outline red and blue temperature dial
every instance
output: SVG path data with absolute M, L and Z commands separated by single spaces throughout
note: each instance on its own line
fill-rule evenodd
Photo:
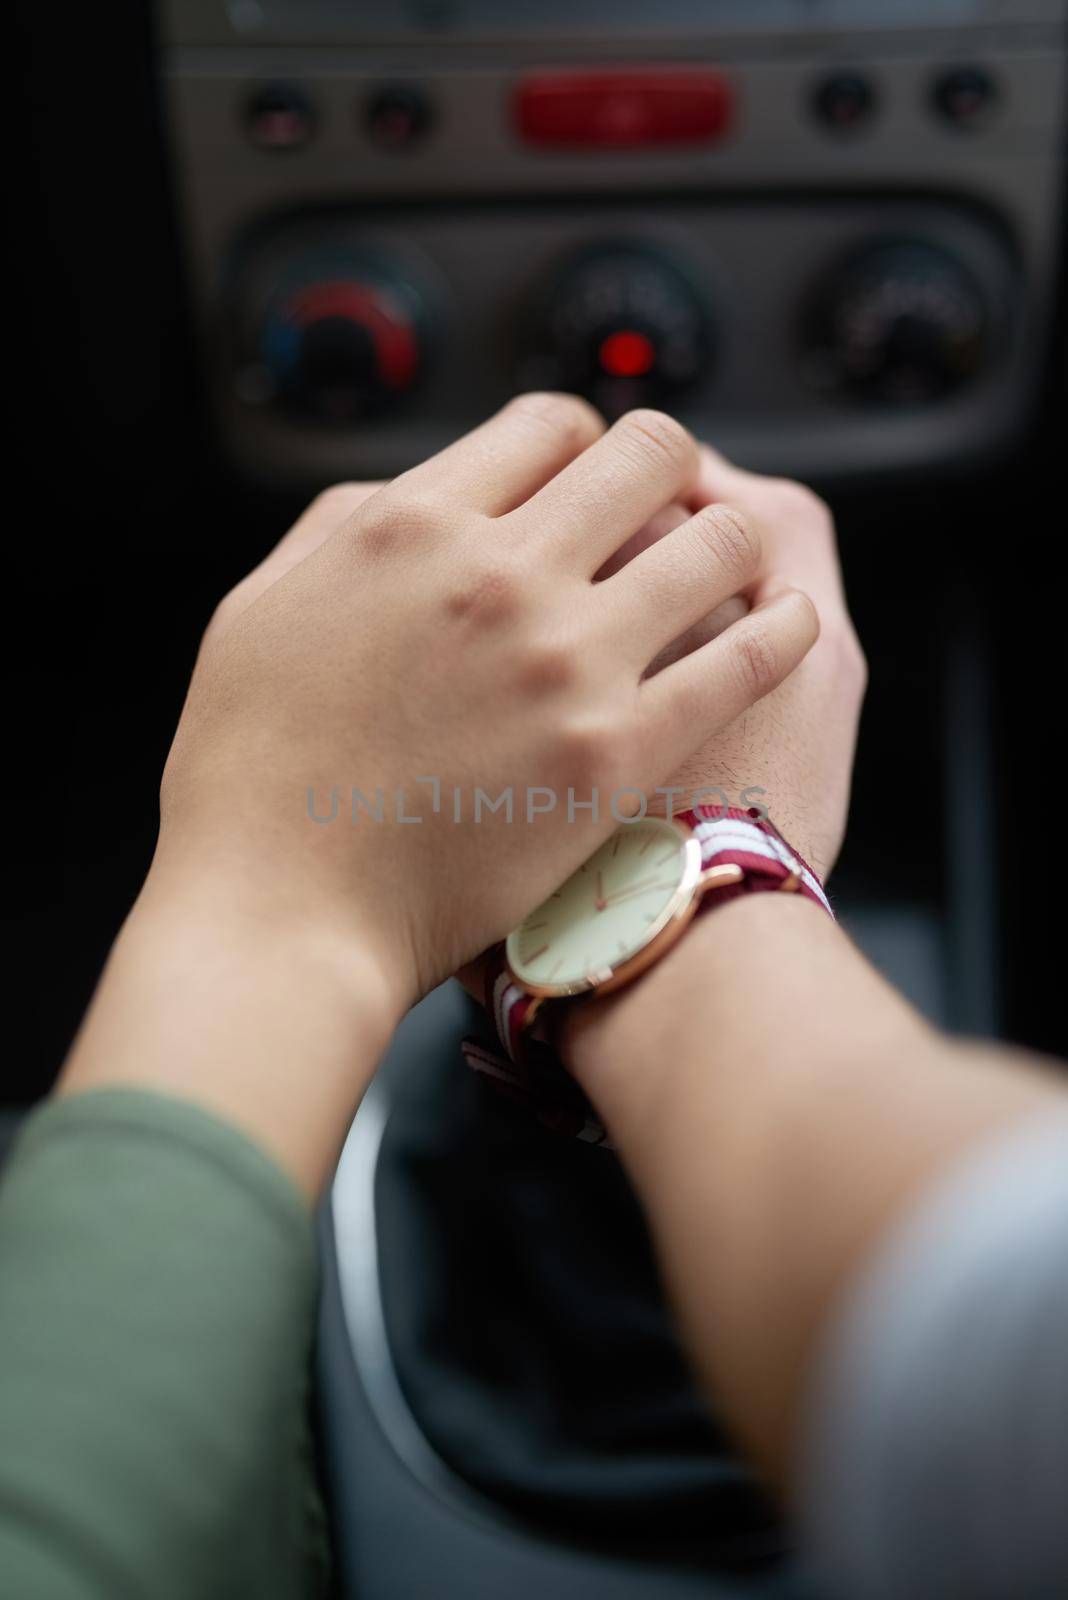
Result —
M 414 388 L 423 363 L 420 305 L 415 293 L 405 282 L 369 264 L 355 261 L 309 270 L 292 279 L 269 302 L 260 327 L 258 352 L 278 402 L 321 422 L 344 424 L 370 415 Z

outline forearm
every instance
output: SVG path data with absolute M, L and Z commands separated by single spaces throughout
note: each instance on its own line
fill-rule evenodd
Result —
M 194 1102 L 243 1130 L 274 1157 L 312 1199 L 327 1182 L 354 1112 L 401 1012 L 367 946 L 351 933 L 309 916 L 290 916 L 253 883 L 166 872 L 156 867 L 121 933 L 58 1085 L 61 1094 L 115 1086 L 154 1090 Z
M 950 1044 L 931 1031 L 881 979 L 823 913 L 798 898 L 760 894 L 736 901 L 701 919 L 667 960 L 618 997 L 577 1013 L 568 1046 L 572 1067 L 607 1124 L 648 1213 L 666 1278 L 699 1369 L 746 1444 L 768 1470 L 784 1478 L 813 1350 L 848 1282 L 925 1184 L 981 1137 L 1065 1092 L 1038 1071 L 1007 1070 L 995 1052 Z
M 10 1595 L 216 1600 L 237 1594 L 284 1600 L 323 1592 L 323 1540 L 314 1516 L 306 1399 L 317 1287 L 311 1211 L 274 1162 L 226 1124 L 173 1097 L 112 1090 L 55 1100 L 28 1118 L 0 1180 L 0 1252 L 5 1288 L 0 1305 L 0 1587 Z
M 309 1516 L 311 1471 L 305 1436 L 306 1387 L 316 1290 L 311 1200 L 322 1190 L 364 1088 L 390 1035 L 397 1006 L 364 941 L 319 917 L 286 915 L 271 887 L 233 876 L 170 872 L 158 863 L 119 937 L 52 1104 L 32 1118 L 3 1177 L 0 1253 L 18 1283 L 0 1320 L 0 1430 L 8 1447 L 0 1471 L 0 1564 L 22 1578 L 22 1592 L 299 1595 L 321 1590 L 321 1551 Z M 83 1470 L 90 1439 L 92 1471 Z

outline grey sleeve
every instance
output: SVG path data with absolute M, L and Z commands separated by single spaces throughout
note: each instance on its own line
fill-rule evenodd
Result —
M 1068 1596 L 1068 1115 L 1062 1113 L 1020 1126 L 973 1154 L 932 1192 L 889 1241 L 838 1317 L 821 1354 L 803 1429 L 802 1510 L 811 1555 L 826 1592 L 853 1600 L 1060 1600 Z

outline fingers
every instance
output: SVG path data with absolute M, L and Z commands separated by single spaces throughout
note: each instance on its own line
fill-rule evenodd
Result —
M 700 648 L 736 621 L 748 614 L 751 607 L 744 598 L 737 596 L 726 601 L 660 650 L 647 667 L 645 676 L 651 676 L 665 667 Z
M 698 494 L 713 501 L 723 498 L 746 513 L 760 529 L 764 551 L 764 574 L 752 593 L 757 601 L 785 585 L 798 588 L 808 595 L 819 612 L 821 635 L 819 656 L 827 673 L 840 683 L 844 694 L 862 696 L 867 679 L 867 665 L 850 615 L 844 586 L 833 517 L 827 504 L 806 485 L 789 479 L 763 476 L 743 470 L 709 447 L 702 446 Z
M 749 471 L 739 466 L 708 444 L 702 443 L 700 447 L 700 459 L 698 481 L 698 491 L 703 502 L 709 500 L 731 500 L 740 494 L 744 497 L 758 495 L 762 484 L 771 484 L 778 481 Z
M 723 501 L 741 510 L 757 525 L 763 537 L 766 575 L 771 584 L 788 583 L 802 587 L 813 599 L 823 615 L 830 610 L 844 613 L 845 606 L 833 519 L 825 502 L 806 485 L 789 479 L 761 475 L 744 470 L 707 445 L 702 445 L 697 485 L 691 500 L 694 507 Z
M 501 516 L 521 505 L 598 439 L 604 431 L 604 422 L 592 407 L 573 394 L 529 393 L 516 397 L 492 418 L 398 480 L 407 490 L 447 499 L 490 516 Z
M 650 675 L 704 645 L 749 611 L 749 600 L 735 595 L 698 619 L 658 652 L 646 668 Z M 609 558 L 596 577 L 602 580 L 621 570 L 638 555 L 690 520 L 689 512 L 678 502 L 671 502 L 646 523 L 644 527 Z
M 614 552 L 670 501 L 687 498 L 693 490 L 699 463 L 696 442 L 682 425 L 659 411 L 639 410 L 627 414 L 596 442 L 561 471 L 508 519 L 524 539 L 553 540 L 569 563 L 586 576 L 591 578 Z
M 689 519 L 693 512 L 674 500 L 656 513 L 642 528 L 615 551 L 603 565 L 596 575 L 597 580 L 603 580 L 619 570 L 641 552 L 657 542 Z
M 811 649 L 819 634 L 819 617 L 810 599 L 800 591 L 787 588 L 761 604 L 701 648 L 648 679 L 640 687 L 644 720 L 648 731 L 648 753 L 662 771 L 674 770 L 701 744 L 781 684 Z
M 724 506 L 708 506 L 639 554 L 614 575 L 595 587 L 597 601 L 604 604 L 610 614 L 610 626 L 633 645 L 635 659 L 643 669 L 656 655 L 728 600 L 750 589 L 761 575 L 762 552 L 760 539 L 752 524 L 738 512 Z

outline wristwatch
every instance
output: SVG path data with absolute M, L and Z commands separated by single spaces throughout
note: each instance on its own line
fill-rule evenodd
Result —
M 553 1025 L 562 1006 L 593 994 L 606 994 L 636 979 L 676 943 L 697 913 L 739 895 L 762 891 L 797 892 L 834 914 L 816 874 L 761 811 L 700 804 L 671 818 L 645 817 L 620 826 L 578 870 L 521 922 L 487 960 L 485 1000 L 502 1050 L 477 1040 L 464 1040 L 463 1051 L 470 1067 L 533 1106 L 542 1121 L 559 1126 L 562 1076 L 570 1086 L 565 1131 L 602 1143 L 603 1135 L 585 1100 L 563 1070 L 552 1044 Z

